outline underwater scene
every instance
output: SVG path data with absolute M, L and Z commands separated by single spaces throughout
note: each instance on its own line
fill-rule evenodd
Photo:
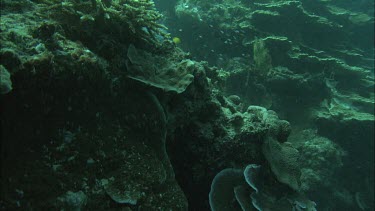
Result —
M 1 0 L 0 37 L 0 103 L 1 135 L 0 210 L 53 211 L 95 211 L 100 210 L 141 211 L 374 211 L 374 84 L 374 0 Z

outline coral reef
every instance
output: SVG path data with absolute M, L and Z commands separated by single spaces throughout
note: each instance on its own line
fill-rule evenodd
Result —
M 12 81 L 13 90 L 4 97 L 4 108 L 7 112 L 1 114 L 5 142 L 2 146 L 5 153 L 1 161 L 3 172 L 1 183 L 1 209 L 12 209 L 31 207 L 37 209 L 139 209 L 148 210 L 159 209 L 188 210 L 187 196 L 195 206 L 203 206 L 202 197 L 196 205 L 189 192 L 185 193 L 186 184 L 182 179 L 191 174 L 197 180 L 205 182 L 202 189 L 207 189 L 218 169 L 232 165 L 240 166 L 253 160 L 262 161 L 261 144 L 269 133 L 284 142 L 290 132 L 289 123 L 279 119 L 275 112 L 256 106 L 251 106 L 245 110 L 238 96 L 225 97 L 216 87 L 218 76 L 217 69 L 204 62 L 196 62 L 169 42 L 160 42 L 154 39 L 152 33 L 145 33 L 121 27 L 119 14 L 108 10 L 109 19 L 98 7 L 112 8 L 110 2 L 67 1 L 58 4 L 52 1 L 29 2 L 25 5 L 18 1 L 4 1 L 1 36 L 3 43 L 1 50 L 1 65 L 8 71 Z M 186 153 L 193 153 L 196 158 L 194 163 L 183 159 Z M 22 28 L 12 28 L 13 24 L 26 16 Z M 112 34 L 107 33 L 106 28 L 117 25 Z M 210 172 L 201 171 L 206 168 L 213 168 Z M 20 194 L 13 196 L 14 189 Z M 146 44 L 140 40 L 149 40 Z M 146 21 L 157 21 L 151 18 Z
M 195 59 L 203 59 L 218 67 L 219 84 L 227 95 L 235 95 L 241 97 L 241 106 L 258 105 L 274 111 L 284 119 L 288 120 L 295 134 L 306 129 L 317 128 L 316 136 L 287 139 L 303 158 L 307 156 L 301 164 L 299 169 L 301 176 L 301 189 L 319 196 L 316 200 L 322 209 L 362 209 L 363 205 L 354 205 L 355 197 L 353 193 L 360 192 L 361 200 L 368 207 L 373 207 L 375 201 L 369 200 L 375 193 L 366 186 L 373 186 L 373 167 L 374 107 L 375 103 L 374 96 L 374 1 L 362 1 L 358 4 L 338 1 L 281 1 L 277 0 L 265 1 L 250 1 L 214 0 L 202 1 L 180 0 L 176 6 L 173 22 L 168 22 L 172 33 L 182 38 L 181 47 L 193 53 Z M 320 161 L 306 155 L 310 152 L 319 157 L 329 156 Z M 336 202 L 326 202 L 324 197 L 337 197 Z M 327 146 L 327 151 L 318 151 L 317 145 Z M 337 178 L 340 173 L 351 176 Z M 317 186 L 323 189 L 314 190 Z M 197 45 L 200 48 L 190 48 Z
M 162 3 L 170 9 L 162 13 L 157 11 L 153 0 L 64 0 L 1 0 L 0 53 L 0 78 L 2 142 L 1 152 L 0 210 L 207 210 L 276 210 L 312 210 L 316 208 L 330 210 L 364 210 L 373 208 L 373 176 L 367 172 L 373 168 L 373 151 L 362 148 L 373 149 L 374 93 L 372 54 L 373 38 L 371 10 L 365 10 L 362 4 L 351 9 L 347 2 L 318 0 L 314 5 L 309 1 L 180 0 L 175 3 Z M 170 39 L 169 31 L 181 40 L 178 46 Z M 337 177 L 340 173 L 353 179 Z M 171 28 L 168 32 L 164 24 Z
M 374 102 L 372 95 L 374 85 L 373 62 L 373 50 L 368 46 L 373 46 L 373 18 L 363 18 L 362 24 L 352 22 L 350 17 L 371 17 L 371 10 L 366 13 L 352 10 L 349 6 L 331 1 L 320 1 L 313 4 L 308 1 L 248 1 L 218 1 L 180 1 L 180 5 L 185 5 L 185 11 L 197 10 L 201 17 L 202 21 L 197 20 L 186 23 L 187 18 L 179 18 L 178 25 L 183 26 L 182 31 L 176 33 L 183 38 L 188 46 L 182 46 L 195 54 L 199 59 L 203 58 L 229 72 L 227 86 L 228 94 L 237 94 L 250 104 L 258 104 L 272 109 L 281 114 L 287 115 L 289 119 L 301 123 L 298 117 L 309 118 L 305 110 L 299 111 L 295 109 L 308 107 L 312 110 L 325 100 L 330 101 L 334 94 L 329 86 L 323 82 L 330 80 L 338 85 L 334 88 L 345 96 L 357 95 L 369 102 Z M 260 48 L 256 46 L 265 46 L 268 52 L 261 63 L 259 52 L 250 50 Z M 366 105 L 367 113 L 373 116 L 373 103 Z M 234 60 L 239 61 L 245 68 L 229 65 Z M 189 46 L 202 46 L 203 49 L 191 49 Z M 185 36 L 185 32 L 192 32 L 197 34 Z M 271 100 L 263 101 L 265 95 Z M 293 106 L 294 101 L 298 101 L 298 106 Z M 212 52 L 203 55 L 199 52 Z M 259 67 L 262 63 L 266 67 Z M 187 28 L 193 25 L 194 29 Z M 353 90 L 361 90 L 354 93 Z

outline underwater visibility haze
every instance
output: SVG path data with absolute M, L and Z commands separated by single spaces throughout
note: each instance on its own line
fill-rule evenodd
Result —
M 374 210 L 374 0 L 115 0 L 1 0 L 0 37 L 0 101 L 1 137 L 0 210 L 53 210 L 78 211 L 82 210 L 165 211 L 369 211 Z

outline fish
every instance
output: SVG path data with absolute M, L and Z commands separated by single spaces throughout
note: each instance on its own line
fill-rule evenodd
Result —
M 172 40 L 176 45 L 181 43 L 181 39 L 178 37 L 173 37 Z

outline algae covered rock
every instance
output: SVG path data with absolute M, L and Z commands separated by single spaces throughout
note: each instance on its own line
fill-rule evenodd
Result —
M 12 89 L 12 82 L 10 77 L 10 73 L 7 70 L 3 65 L 0 65 L 0 94 L 5 94 L 9 93 Z
M 153 1 L 136 1 L 2 1 L 1 36 L 1 93 L 9 92 L 13 86 L 12 92 L 4 96 L 4 107 L 7 112 L 2 113 L 1 123 L 4 128 L 4 150 L 13 153 L 1 162 L 1 169 L 17 169 L 5 172 L 1 180 L 1 196 L 0 209 L 75 210 L 142 209 L 187 210 L 187 200 L 175 178 L 173 169 L 166 151 L 167 121 L 163 102 L 159 101 L 158 91 L 149 87 L 135 85 L 134 79 L 129 79 L 123 72 L 127 72 L 121 52 L 126 52 L 131 42 L 145 47 L 147 52 L 152 52 L 168 35 L 163 31 L 164 27 L 156 22 L 162 16 L 155 10 Z M 179 54 L 169 52 L 169 56 L 181 58 Z M 170 59 L 159 56 L 161 64 Z M 180 70 L 184 72 L 188 65 L 181 64 Z M 158 49 L 167 55 L 168 48 Z M 14 189 L 19 190 L 17 196 L 13 197 Z M 17 156 L 21 156 L 20 162 L 15 162 Z M 119 64 L 120 56 L 123 63 Z
M 68 191 L 62 196 L 58 198 L 58 203 L 62 204 L 60 206 L 68 210 L 77 211 L 83 210 L 87 202 L 87 197 L 84 193 L 83 191 L 74 192 L 70 191 Z
M 316 131 L 312 130 L 304 130 L 294 134 L 290 137 L 290 141 L 295 145 L 298 150 L 300 155 L 301 175 L 301 185 L 300 189 L 305 192 L 318 191 L 318 190 L 314 188 L 320 187 L 318 189 L 322 187 L 329 187 L 333 186 L 335 182 L 334 175 L 342 169 L 344 165 L 342 161 L 346 158 L 347 154 L 340 146 L 331 140 L 325 137 L 319 136 Z
M 116 166 L 116 168 L 110 169 L 108 168 L 105 174 L 105 179 L 102 179 L 101 182 L 106 192 L 116 203 L 123 204 L 137 205 L 138 201 L 147 196 L 146 192 L 147 192 L 149 188 L 160 186 L 166 181 L 166 171 L 162 164 L 151 150 L 146 147 L 148 146 L 139 146 L 137 150 L 128 150 L 117 153 L 119 154 L 112 155 L 114 163 L 106 162 L 106 166 Z M 144 156 L 137 154 L 143 152 Z M 118 162 L 123 160 L 122 164 Z

